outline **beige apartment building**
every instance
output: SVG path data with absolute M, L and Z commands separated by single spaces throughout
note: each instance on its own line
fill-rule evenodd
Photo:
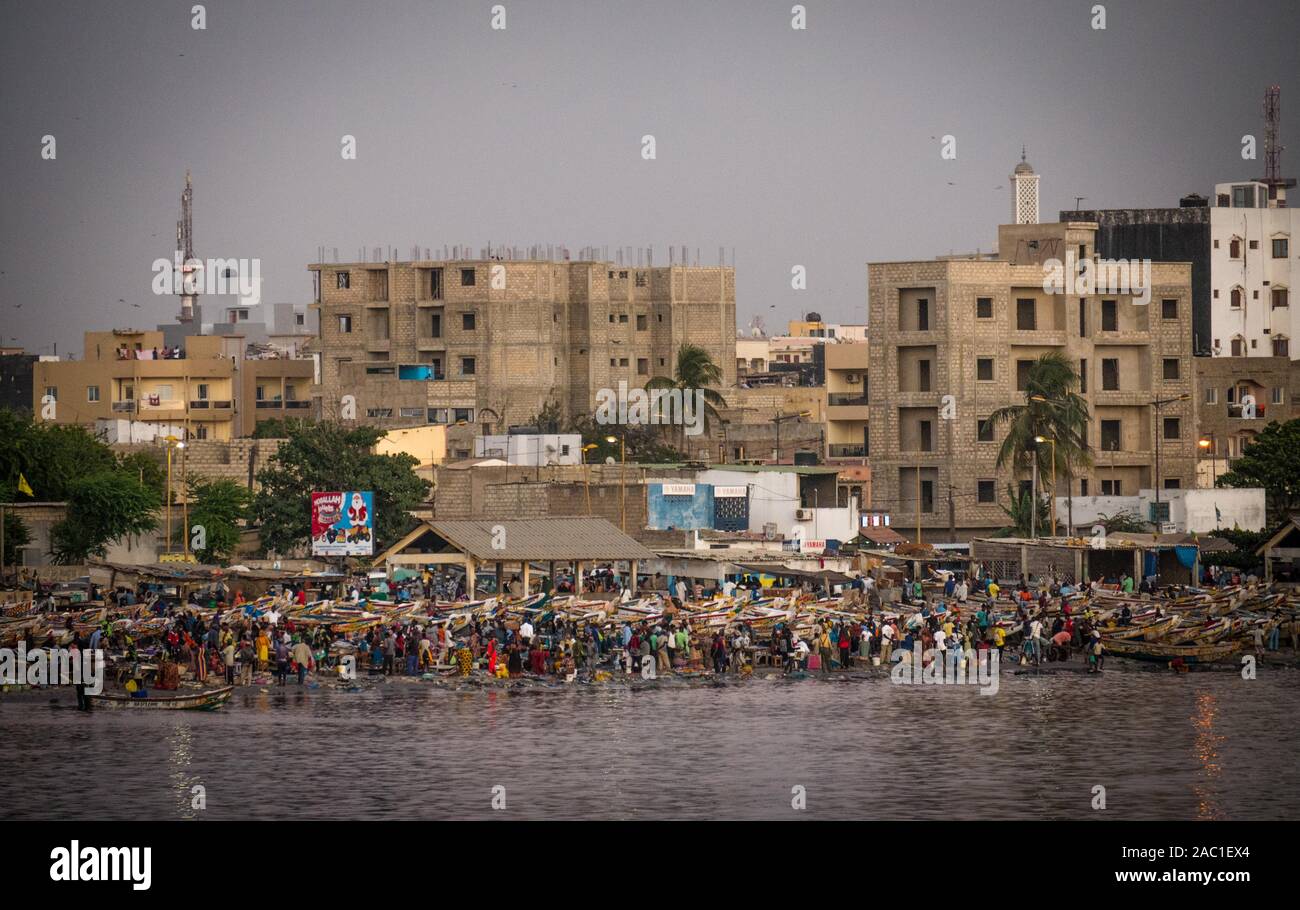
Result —
M 833 462 L 851 462 L 864 463 L 869 453 L 868 369 L 870 346 L 865 342 L 824 345 L 827 403 L 827 456 Z
M 111 442 L 137 442 L 172 433 L 194 439 L 227 440 L 250 433 L 258 421 L 289 416 L 311 416 L 314 363 L 306 358 L 247 359 L 242 335 L 197 335 L 186 337 L 182 356 L 168 356 L 162 331 L 124 329 L 85 333 L 85 352 L 82 360 L 42 361 L 34 364 L 33 411 L 38 420 L 91 426 L 107 420 Z
M 735 295 L 733 268 L 673 266 L 636 268 L 602 261 L 458 260 L 313 265 L 320 322 L 321 383 L 318 392 L 321 413 L 388 427 L 427 423 L 463 425 L 449 434 L 452 455 L 466 448 L 471 435 L 524 424 L 552 401 L 567 415 L 594 412 L 597 390 L 639 387 L 656 375 L 672 376 L 677 350 L 688 342 L 707 348 L 723 372 L 723 387 L 734 385 L 736 374 Z
M 1036 357 L 1057 350 L 1076 364 L 1091 414 L 1088 438 L 1096 464 L 1073 478 L 1057 478 L 1059 495 L 1134 495 L 1155 485 L 1158 446 L 1160 487 L 1194 487 L 1198 435 L 1190 342 L 1191 296 L 1189 263 L 1151 263 L 1151 302 L 1141 306 L 1132 295 L 1115 293 L 1077 294 L 1044 292 L 1045 262 L 1094 256 L 1095 223 L 1001 225 L 997 255 L 868 265 L 871 364 L 870 411 L 875 433 L 870 452 L 874 507 L 891 512 L 894 527 L 906 532 L 920 523 L 924 540 L 961 542 L 1006 525 L 1007 486 L 1021 480 L 995 466 L 1004 431 L 992 429 L 986 418 L 1000 406 L 1024 403 L 1025 373 Z M 1154 402 L 1187 397 L 1157 406 Z

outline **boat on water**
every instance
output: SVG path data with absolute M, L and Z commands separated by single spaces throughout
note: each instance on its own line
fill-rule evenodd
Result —
M 1243 649 L 1244 643 L 1240 641 L 1231 641 L 1205 645 L 1171 645 L 1144 641 L 1108 640 L 1104 642 L 1104 649 L 1108 654 L 1142 660 L 1164 663 L 1180 658 L 1187 664 L 1210 663 L 1230 658 Z
M 1112 628 L 1104 626 L 1101 630 L 1103 637 L 1108 641 L 1128 640 L 1142 638 L 1148 641 L 1154 641 L 1174 629 L 1181 623 L 1182 619 L 1180 615 L 1176 614 L 1152 622 Z
M 233 695 L 234 686 L 226 686 L 216 689 L 171 696 L 163 696 L 133 697 L 129 695 L 103 693 L 90 696 L 95 706 L 114 709 L 161 710 L 208 710 L 218 708 Z

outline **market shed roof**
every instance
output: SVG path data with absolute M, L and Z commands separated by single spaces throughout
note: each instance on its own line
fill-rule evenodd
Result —
M 387 551 L 376 558 L 376 564 L 404 552 L 420 552 L 407 549 L 417 543 L 439 545 L 442 550 L 449 548 L 462 552 L 481 562 L 509 561 L 638 560 L 654 558 L 655 554 L 603 518 L 548 518 L 540 519 L 464 520 L 426 520 Z

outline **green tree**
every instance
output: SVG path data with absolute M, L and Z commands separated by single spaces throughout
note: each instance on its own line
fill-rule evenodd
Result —
M 694 396 L 698 390 L 703 394 L 703 426 L 706 434 L 710 426 L 721 421 L 718 409 L 726 406 L 725 398 L 714 388 L 722 382 L 723 369 L 714 362 L 707 349 L 693 344 L 684 344 L 678 349 L 673 376 L 655 376 L 645 383 L 645 389 L 679 390 L 683 396 Z M 669 412 L 657 414 L 659 420 L 678 425 L 679 448 L 686 449 L 686 436 L 683 415 Z M 660 406 L 668 411 L 672 410 L 665 400 Z
M 18 550 L 31 542 L 30 530 L 19 514 L 12 510 L 6 509 L 3 513 L 3 528 L 4 534 L 3 563 L 4 567 L 14 566 L 18 564 Z
M 286 555 L 310 543 L 310 504 L 312 492 L 347 491 L 374 491 L 375 553 L 389 546 L 416 525 L 409 512 L 426 501 L 432 484 L 416 475 L 417 460 L 408 454 L 380 455 L 373 452 L 374 445 L 385 434 L 382 429 L 366 426 L 348 427 L 332 421 L 286 427 L 289 435 L 267 467 L 257 474 L 261 487 L 253 502 L 252 513 L 259 525 L 263 549 Z
M 998 537 L 1014 537 L 1029 538 L 1032 534 L 1031 518 L 1033 498 L 1032 491 L 1027 488 L 1018 489 L 1009 483 L 1006 490 L 1008 504 L 1001 507 L 1012 523 L 992 535 Z M 1040 531 L 1049 525 L 1049 508 L 1045 499 L 1040 498 L 1037 503 L 1037 527 Z
M 1300 418 L 1281 423 L 1271 421 L 1247 444 L 1240 457 L 1231 462 L 1231 469 L 1218 478 L 1218 486 L 1240 488 L 1264 488 L 1266 497 L 1266 506 L 1269 524 L 1275 527 L 1300 509 Z
M 1137 513 L 1128 510 L 1117 512 L 1114 516 L 1109 516 L 1105 513 L 1099 513 L 1099 519 L 1098 524 L 1102 525 L 1107 534 L 1118 533 L 1148 533 L 1151 529 L 1150 524 L 1142 519 Z
M 139 482 L 138 478 L 120 470 L 116 469 L 73 478 L 68 491 L 66 517 L 51 528 L 51 547 L 55 561 L 60 564 L 75 564 L 83 562 L 89 557 L 104 557 L 108 543 L 130 534 L 142 534 L 156 529 L 161 501 L 156 491 Z
M 1079 377 L 1072 364 L 1061 353 L 1053 351 L 1039 357 L 1031 366 L 1026 377 L 1025 403 L 998 408 L 988 418 L 994 428 L 1005 425 L 1006 435 L 998 453 L 997 466 L 1003 468 L 1010 466 L 1016 475 L 1022 477 L 1029 475 L 1036 462 L 1038 467 L 1040 492 L 1050 488 L 1055 456 L 1055 476 L 1065 480 L 1093 462 L 1085 437 L 1090 417 L 1087 402 L 1075 391 L 1079 385 Z M 1038 436 L 1055 441 L 1055 445 L 1035 442 Z
M 194 478 L 189 481 L 189 493 L 192 504 L 189 511 L 190 529 L 182 529 L 182 533 L 193 535 L 193 528 L 202 526 L 204 547 L 195 551 L 196 556 L 204 563 L 223 561 L 233 555 L 239 542 L 242 524 L 250 517 L 253 496 L 246 487 L 228 479 L 210 480 Z
M 289 438 L 293 429 L 300 429 L 310 425 L 313 421 L 305 418 L 295 417 L 271 418 L 258 421 L 252 433 L 250 438 L 261 439 L 278 439 Z
M 1209 536 L 1226 540 L 1233 544 L 1234 550 L 1202 554 L 1201 563 L 1230 567 L 1242 570 L 1249 570 L 1261 566 L 1262 558 L 1255 555 L 1255 550 L 1274 533 L 1268 529 L 1258 532 L 1235 529 L 1220 528 L 1210 532 Z
M 165 500 L 167 475 L 164 461 L 165 455 L 161 457 L 153 451 L 138 451 L 119 457 L 119 466 L 123 472 L 137 477 L 138 481 L 156 492 L 160 500 Z

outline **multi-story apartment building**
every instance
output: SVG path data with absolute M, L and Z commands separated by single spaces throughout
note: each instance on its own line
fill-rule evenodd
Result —
M 302 358 L 247 359 L 244 338 L 238 335 L 190 335 L 181 351 L 166 348 L 163 331 L 123 329 L 85 333 L 85 350 L 83 360 L 44 360 L 34 364 L 33 409 L 37 419 L 64 424 L 94 425 L 98 421 L 124 421 L 130 426 L 124 442 L 178 431 L 194 439 L 226 440 L 252 432 L 256 422 L 274 417 L 310 416 L 314 363 Z
M 998 256 L 870 264 L 868 268 L 871 381 L 869 387 L 873 507 L 890 512 L 896 529 L 919 525 L 938 534 L 925 539 L 965 540 L 1006 525 L 1007 486 L 1022 480 L 995 464 L 1005 430 L 992 427 L 987 417 L 1000 406 L 1025 403 L 1025 376 L 1036 357 L 1056 350 L 1076 364 L 1092 417 L 1087 436 L 1095 461 L 1091 468 L 1056 482 L 1060 495 L 1130 494 L 1154 486 L 1158 467 L 1161 487 L 1192 487 L 1197 444 L 1190 335 L 1191 302 L 1190 267 L 1188 263 L 1151 263 L 1149 304 L 1143 305 L 1132 295 L 1105 293 L 1085 295 L 1045 291 L 1045 273 L 1050 259 L 1095 259 L 1096 223 L 1001 225 Z
M 632 267 L 603 261 L 459 260 L 310 265 L 316 281 L 320 326 L 320 413 L 386 426 L 435 423 L 468 425 L 451 433 L 453 452 L 472 449 L 472 435 L 524 424 L 552 401 L 567 415 L 594 412 L 598 390 L 640 387 L 653 376 L 672 376 L 678 349 L 687 342 L 705 347 L 722 370 L 724 387 L 735 383 L 736 356 L 734 269 L 722 267 Z
M 1268 185 L 1259 181 L 1217 184 L 1210 210 L 1210 251 L 1212 352 L 1213 356 L 1300 358 L 1300 351 L 1292 344 L 1300 329 L 1300 307 L 1291 307 L 1290 292 L 1294 277 L 1300 277 L 1300 269 L 1293 265 L 1300 251 L 1291 245 L 1300 226 L 1300 212 L 1286 207 L 1286 187 L 1279 187 L 1271 199 Z
M 864 342 L 825 345 L 825 360 L 827 403 L 827 422 L 826 437 L 828 458 L 834 462 L 847 459 L 862 463 L 869 455 L 868 369 L 870 346 Z

